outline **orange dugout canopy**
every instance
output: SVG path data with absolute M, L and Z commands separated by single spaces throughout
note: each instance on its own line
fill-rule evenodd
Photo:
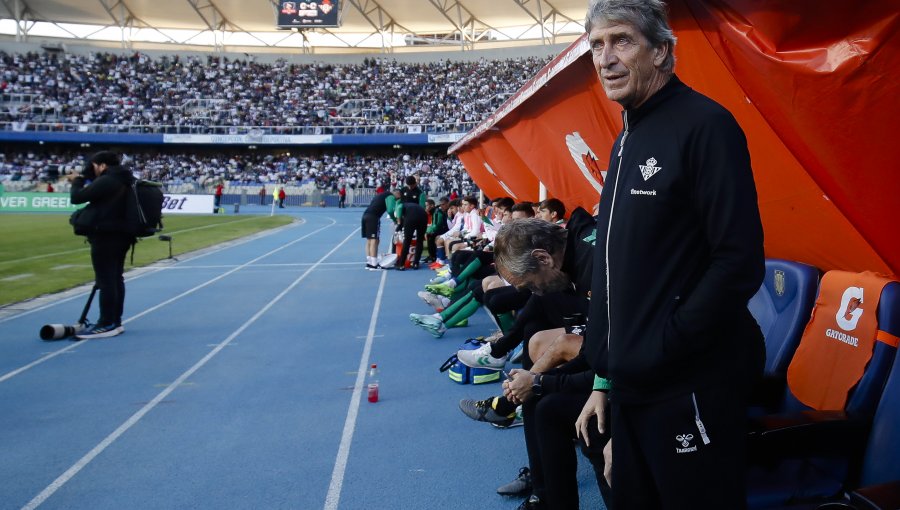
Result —
M 677 35 L 675 72 L 688 85 L 730 109 L 747 135 L 764 227 L 767 256 L 801 261 L 821 268 L 900 274 L 900 168 L 891 152 L 900 122 L 900 86 L 894 76 L 900 67 L 900 9 L 890 0 L 861 2 L 790 0 L 670 0 L 670 22 Z M 552 61 L 484 122 L 451 148 L 488 196 L 509 195 L 503 186 L 515 190 L 519 201 L 537 195 L 537 180 L 570 208 L 580 205 L 589 209 L 599 200 L 612 143 L 621 128 L 621 108 L 606 98 L 593 69 L 586 37 L 580 38 Z M 483 143 L 487 139 L 505 139 L 506 144 Z M 494 174 L 483 170 L 487 160 Z

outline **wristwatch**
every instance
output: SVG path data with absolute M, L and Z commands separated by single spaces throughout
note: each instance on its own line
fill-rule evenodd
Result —
M 542 396 L 543 389 L 542 388 L 542 376 L 543 375 L 539 374 L 534 377 L 532 384 L 532 391 L 533 395 L 538 396 Z

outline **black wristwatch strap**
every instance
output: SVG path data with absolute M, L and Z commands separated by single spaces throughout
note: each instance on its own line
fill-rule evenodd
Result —
M 537 396 L 542 396 L 543 391 L 542 384 L 542 375 L 538 373 L 535 377 L 532 384 L 532 393 Z

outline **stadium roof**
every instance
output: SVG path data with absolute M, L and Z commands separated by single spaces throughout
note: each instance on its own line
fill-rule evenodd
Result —
M 0 34 L 15 35 L 19 41 L 31 36 L 116 41 L 127 45 L 144 42 L 186 45 L 208 45 L 220 48 L 232 46 L 278 46 L 296 47 L 301 34 L 276 30 L 276 0 L 0 0 Z M 556 42 L 556 36 L 580 33 L 587 2 L 583 0 L 340 0 L 342 24 L 341 28 L 319 29 L 305 35 L 309 45 L 320 47 L 362 47 L 389 49 L 400 46 L 427 45 L 470 49 L 484 42 L 529 40 L 539 44 Z

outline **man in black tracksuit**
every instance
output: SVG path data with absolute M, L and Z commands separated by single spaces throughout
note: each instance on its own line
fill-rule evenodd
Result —
M 427 197 L 418 186 L 416 177 L 412 176 L 408 176 L 405 180 L 406 187 L 401 190 L 401 195 L 400 199 L 402 203 L 416 203 L 424 208 L 426 199 Z
M 88 203 L 80 217 L 81 228 L 90 243 L 92 264 L 95 275 L 95 283 L 99 291 L 100 314 L 97 323 L 91 328 L 76 335 L 77 339 L 92 339 L 120 335 L 124 330 L 121 323 L 125 299 L 124 264 L 127 251 L 135 242 L 135 237 L 130 232 L 126 221 L 125 196 L 134 178 L 129 171 L 120 166 L 120 160 L 115 153 L 104 151 L 92 156 L 81 175 L 71 177 L 71 203 L 76 204 Z
M 623 105 L 623 129 L 614 145 L 599 211 L 586 355 L 597 376 L 594 390 L 576 424 L 583 434 L 589 418 L 597 414 L 599 428 L 605 428 L 603 412 L 608 402 L 611 406 L 613 503 L 619 509 L 739 509 L 745 507 L 746 394 L 750 386 L 761 373 L 765 355 L 761 333 L 746 304 L 761 284 L 764 272 L 763 236 L 746 139 L 732 115 L 720 105 L 687 87 L 674 74 L 674 39 L 661 1 L 595 0 L 586 18 L 593 61 L 607 96 Z
M 588 310 L 595 237 L 595 222 L 593 217 L 582 208 L 576 208 L 565 228 L 537 219 L 520 219 L 502 227 L 495 241 L 495 257 L 498 273 L 516 288 L 528 288 L 534 292 L 525 308 L 517 317 L 513 331 L 519 331 L 520 320 L 524 322 L 525 339 L 540 331 L 566 326 L 566 318 L 579 314 L 583 317 Z M 504 395 L 522 403 L 526 442 L 533 487 L 532 495 L 521 508 L 565 509 L 578 507 L 579 501 L 576 475 L 577 461 L 572 443 L 575 419 L 591 392 L 593 373 L 582 354 L 560 366 L 541 371 L 532 365 L 539 360 L 529 353 L 526 341 L 522 370 L 512 370 L 508 381 L 504 382 Z M 601 491 L 607 492 L 602 477 L 604 463 L 602 451 L 606 438 L 596 434 L 590 434 L 591 446 L 584 449 L 597 474 Z M 552 241 L 554 232 L 564 234 L 565 238 Z M 499 401 L 495 410 L 504 414 Z
M 395 269 L 400 270 L 405 270 L 405 263 L 410 253 L 411 244 L 414 233 L 418 243 L 423 242 L 428 220 L 427 213 L 424 208 L 417 203 L 412 202 L 402 203 L 397 205 L 395 215 L 399 223 L 398 228 L 403 228 L 403 242 L 400 256 L 396 262 Z M 416 249 L 410 267 L 413 269 L 418 269 L 421 256 L 422 247 L 420 243 Z

